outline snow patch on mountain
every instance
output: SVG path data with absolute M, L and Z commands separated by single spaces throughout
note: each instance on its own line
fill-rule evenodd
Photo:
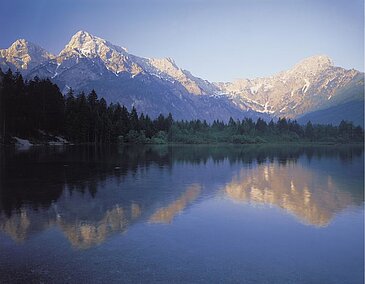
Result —
M 338 90 L 350 84 L 361 72 L 354 70 L 347 70 L 333 65 L 333 61 L 327 56 L 320 55 L 318 56 L 313 56 L 303 60 L 287 71 L 283 71 L 273 76 L 265 78 L 247 79 L 242 79 L 231 82 L 217 84 L 223 93 L 230 93 L 232 100 L 241 101 L 243 106 L 243 111 L 248 107 L 258 112 L 266 112 L 278 116 L 283 116 L 292 118 L 316 108 L 336 95 Z
M 293 118 L 317 108 L 338 96 L 339 91 L 352 84 L 354 79 L 363 74 L 355 70 L 348 70 L 334 66 L 333 62 L 329 57 L 324 55 L 312 56 L 301 61 L 288 70 L 266 78 L 241 79 L 230 82 L 213 83 L 195 76 L 188 71 L 180 68 L 172 58 L 146 58 L 130 54 L 126 48 L 117 46 L 103 39 L 84 31 L 80 31 L 73 35 L 68 43 L 58 56 L 54 56 L 38 46 L 23 39 L 15 41 L 8 49 L 0 50 L 0 67 L 3 71 L 9 68 L 21 71 L 26 78 L 30 79 L 36 76 L 43 78 L 48 77 L 58 84 L 62 90 L 67 91 L 69 87 L 78 90 L 87 90 L 92 87 L 99 88 L 101 93 L 112 101 L 120 100 L 129 105 L 135 104 L 152 111 L 152 105 L 166 105 L 166 109 L 171 108 L 181 113 L 192 112 L 191 117 L 199 117 L 199 108 L 212 117 L 223 114 L 219 113 L 223 108 L 227 117 L 230 112 L 239 115 L 247 111 L 252 111 L 273 116 L 282 116 Z M 122 94 L 125 88 L 128 94 Z M 363 77 L 359 84 L 364 84 Z M 158 100 L 152 96 L 159 96 Z

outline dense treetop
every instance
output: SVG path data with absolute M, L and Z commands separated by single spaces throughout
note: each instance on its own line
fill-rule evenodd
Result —
M 138 114 L 134 107 L 130 110 L 119 104 L 108 104 L 103 98 L 99 98 L 93 89 L 88 95 L 82 92 L 76 95 L 71 88 L 64 97 L 59 88 L 48 79 L 40 79 L 36 77 L 29 81 L 24 81 L 20 73 L 13 74 L 10 70 L 5 73 L 0 71 L 0 125 L 2 141 L 8 141 L 13 136 L 29 138 L 36 137 L 40 131 L 62 136 L 75 143 L 158 143 L 241 143 L 294 142 L 338 142 L 343 143 L 363 141 L 363 129 L 359 126 L 355 127 L 351 122 L 342 121 L 339 126 L 325 125 L 313 125 L 310 121 L 304 127 L 295 121 L 280 118 L 276 121 L 272 120 L 268 123 L 262 119 L 255 121 L 251 119 L 238 120 L 230 119 L 228 123 L 216 120 L 211 123 L 199 120 L 185 121 L 174 121 L 172 115 L 165 116 L 161 114 L 153 119 L 143 113 Z

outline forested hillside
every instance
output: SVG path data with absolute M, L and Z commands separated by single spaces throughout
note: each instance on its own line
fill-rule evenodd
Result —
M 342 121 L 339 126 L 313 124 L 309 121 L 304 127 L 291 119 L 280 118 L 276 121 L 272 120 L 268 123 L 259 118 L 256 122 L 249 118 L 241 120 L 230 119 L 228 123 L 218 120 L 208 123 L 204 120 L 180 121 L 175 121 L 170 113 L 167 117 L 160 115 L 155 119 L 151 119 L 148 115 L 138 114 L 134 107 L 130 110 L 118 103 L 108 105 L 103 98 L 99 99 L 94 90 L 87 94 L 82 93 L 76 94 L 71 89 L 66 96 L 62 95 L 57 85 L 46 79 L 35 78 L 29 81 L 24 81 L 20 73 L 14 73 L 10 70 L 5 73 L 0 72 L 1 135 L 2 144 L 11 141 L 12 137 L 33 138 L 38 136 L 40 132 L 61 136 L 74 143 L 171 143 L 250 143 L 291 142 L 327 142 L 346 143 L 363 141 L 363 128 L 354 126 L 351 122 Z

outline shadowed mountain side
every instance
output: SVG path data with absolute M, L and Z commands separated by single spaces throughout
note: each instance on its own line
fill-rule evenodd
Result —
M 112 76 L 108 79 L 102 78 L 88 83 L 77 88 L 86 92 L 94 90 L 109 102 L 124 104 L 128 109 L 132 109 L 133 105 L 137 110 L 142 110 L 151 117 L 155 118 L 161 113 L 167 115 L 170 111 L 176 120 L 204 119 L 210 122 L 216 119 L 227 121 L 231 116 L 236 119 L 241 119 L 245 117 L 250 117 L 254 119 L 262 117 L 269 121 L 270 115 L 262 115 L 251 110 L 243 111 L 239 108 L 232 105 L 229 99 L 225 96 L 197 96 L 188 92 L 180 82 L 163 80 L 151 75 L 140 74 L 131 79 L 126 75 L 121 75 L 118 77 Z M 67 80 L 60 84 L 61 88 L 67 84 Z
M 70 40 L 61 52 L 56 56 L 50 54 L 40 47 L 25 40 L 18 40 L 8 48 L 0 50 L 0 67 L 4 72 L 9 68 L 20 71 L 25 78 L 32 79 L 36 76 L 40 78 L 49 78 L 60 87 L 64 94 L 71 88 L 77 92 L 94 90 L 109 102 L 119 102 L 131 109 L 134 105 L 138 111 L 154 117 L 161 113 L 165 115 L 171 112 L 176 119 L 198 119 L 210 121 L 217 119 L 228 121 L 230 117 L 242 119 L 244 117 L 269 119 L 275 117 L 297 118 L 305 114 L 326 107 L 330 103 L 334 106 L 340 102 L 351 101 L 354 96 L 365 96 L 354 87 L 364 88 L 364 74 L 354 69 L 348 70 L 334 65 L 332 59 L 325 55 L 315 55 L 304 59 L 285 71 L 263 78 L 241 79 L 230 82 L 213 83 L 194 76 L 188 71 L 181 69 L 172 58 L 144 58 L 129 53 L 126 48 L 117 46 L 108 41 L 84 31 L 78 31 Z
M 315 124 L 328 124 L 339 125 L 342 120 L 348 121 L 352 121 L 355 126 L 359 125 L 364 128 L 364 105 L 356 101 L 352 101 L 354 102 L 349 102 L 339 105 L 316 111 L 306 114 L 298 119 L 298 123 L 305 124 L 309 121 Z
M 341 120 L 352 121 L 356 125 L 364 126 L 364 74 L 359 74 L 347 85 L 337 90 L 336 93 L 331 100 L 328 100 L 316 109 L 299 117 L 298 122 L 303 124 L 309 122 L 321 124 L 329 124 L 340 125 Z

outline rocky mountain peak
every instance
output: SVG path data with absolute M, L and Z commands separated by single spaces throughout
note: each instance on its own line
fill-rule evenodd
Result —
M 96 41 L 99 39 L 85 31 L 81 30 L 80 30 L 72 36 L 70 41 L 68 44 L 68 45 L 76 47 L 80 46 L 87 42 L 92 41 Z
M 63 88 L 71 87 L 75 90 L 84 90 L 95 89 L 102 96 L 110 101 L 117 101 L 129 106 L 137 106 L 139 110 L 156 114 L 162 111 L 166 113 L 172 111 L 180 118 L 188 117 L 225 118 L 232 116 L 241 117 L 247 115 L 249 111 L 264 117 L 274 116 L 279 117 L 296 118 L 311 111 L 346 100 L 349 92 L 353 96 L 363 96 L 363 73 L 334 66 L 332 59 L 325 55 L 318 55 L 306 58 L 291 68 L 269 77 L 239 80 L 232 82 L 212 83 L 194 76 L 190 72 L 180 69 L 172 58 L 145 58 L 128 53 L 126 49 L 112 44 L 108 41 L 81 30 L 72 36 L 69 42 L 56 58 L 40 47 L 20 38 L 7 49 L 0 50 L 0 70 L 20 70 L 26 78 L 31 79 L 35 76 L 42 78 L 49 77 Z
M 304 59 L 298 63 L 294 66 L 293 71 L 302 72 L 302 73 L 311 72 L 318 73 L 327 69 L 332 66 L 333 66 L 333 62 L 331 58 L 325 55 L 315 55 L 317 56 L 312 56 Z
M 55 57 L 39 46 L 35 44 L 24 39 L 18 39 L 7 49 L 0 50 L 0 56 L 6 58 L 6 61 L 15 66 L 15 68 L 23 70 L 28 68 L 33 67 L 46 61 Z
M 122 47 L 116 46 L 105 40 L 80 29 L 76 34 L 74 34 L 69 42 L 61 52 L 60 56 L 72 53 L 81 55 L 86 56 L 105 56 L 106 53 L 114 51 L 120 53 L 126 53 L 127 49 Z
M 150 59 L 149 60 L 150 64 L 162 72 L 177 72 L 181 73 L 181 71 L 179 67 L 176 64 L 173 59 L 169 58 L 152 58 Z
M 324 55 L 318 55 L 304 59 L 290 69 L 266 78 L 258 78 L 250 80 L 240 80 L 229 83 L 218 84 L 224 93 L 230 94 L 233 101 L 243 109 L 247 108 L 252 109 L 258 112 L 267 113 L 277 116 L 292 118 L 296 117 L 311 110 L 320 108 L 321 105 L 327 105 L 333 100 L 340 100 L 341 94 L 345 88 L 349 86 L 353 87 L 355 81 L 360 72 L 353 70 L 347 70 L 333 65 L 332 59 Z M 363 85 L 363 80 L 355 84 Z
M 32 44 L 27 41 L 28 40 L 22 39 L 18 39 L 8 48 L 14 50 L 19 50 L 27 48 L 27 45 Z
M 171 63 L 171 64 L 176 66 L 176 64 L 173 58 L 169 57 L 165 57 L 167 58 L 164 58 L 165 60 Z
M 29 54 L 31 56 L 43 55 L 52 56 L 48 52 L 39 46 L 35 44 L 24 39 L 17 39 L 7 50 L 8 54 L 15 55 Z

